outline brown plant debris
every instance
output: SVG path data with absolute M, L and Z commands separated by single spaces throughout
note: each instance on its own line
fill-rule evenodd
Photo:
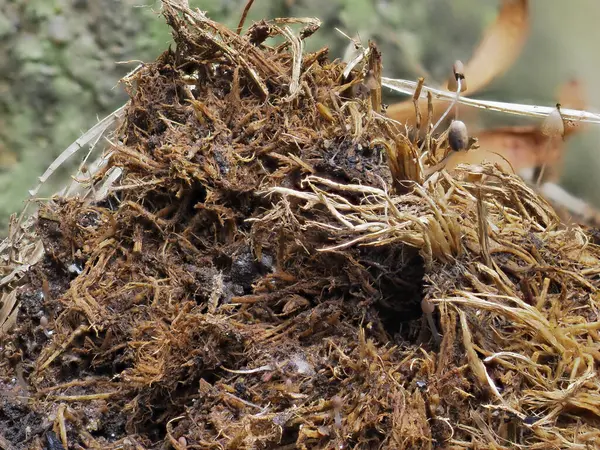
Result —
M 346 78 L 344 63 L 328 61 L 326 50 L 303 54 L 303 42 L 318 26 L 316 19 L 261 21 L 239 35 L 175 0 L 162 2 L 177 45 L 124 80 L 131 97 L 119 128 L 110 136 L 109 163 L 97 172 L 90 196 L 55 199 L 43 205 L 34 223 L 15 230 L 2 248 L 2 282 L 0 386 L 0 447 L 15 449 L 282 449 L 407 448 L 586 449 L 600 446 L 600 413 L 598 283 L 600 252 L 587 230 L 562 224 L 551 207 L 517 177 L 489 164 L 431 173 L 424 181 L 420 150 L 393 121 L 378 113 L 381 56 L 373 45 Z M 444 142 L 427 139 L 436 149 Z

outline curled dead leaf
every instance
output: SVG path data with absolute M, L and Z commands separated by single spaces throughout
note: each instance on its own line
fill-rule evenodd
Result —
M 527 0 L 504 0 L 497 19 L 486 31 L 483 38 L 474 54 L 465 67 L 465 72 L 468 76 L 470 95 L 486 86 L 494 79 L 509 69 L 521 52 L 529 33 L 530 26 Z
M 558 167 L 564 151 L 564 144 L 562 140 L 550 139 L 536 126 L 524 126 L 522 127 L 508 127 L 489 130 L 478 133 L 477 138 L 481 149 L 501 155 L 509 161 L 516 173 L 520 173 L 525 169 L 531 169 L 546 164 L 548 171 L 546 175 L 547 179 L 556 179 L 560 176 Z
M 485 87 L 489 82 L 509 69 L 520 53 L 529 34 L 529 2 L 525 0 L 504 0 L 496 20 L 485 32 L 481 41 L 470 60 L 464 68 L 464 72 L 468 78 L 468 90 L 471 95 Z M 405 101 L 389 106 L 387 112 L 388 116 L 404 124 L 414 125 L 415 121 L 414 107 L 412 101 Z M 441 114 L 443 109 L 439 107 L 441 100 L 435 100 L 434 105 L 434 114 Z M 427 104 L 425 99 L 420 100 L 419 107 L 424 110 Z
M 558 135 L 566 137 L 582 129 L 581 125 L 563 119 L 557 109 L 557 114 L 545 120 L 539 126 L 506 127 L 482 131 L 476 134 L 480 148 L 501 155 L 507 159 L 517 173 L 521 173 L 525 170 L 545 166 L 544 181 L 555 181 L 559 179 L 561 173 L 563 157 L 566 146 L 561 138 L 552 138 L 556 133 L 552 133 L 549 139 L 548 121 L 557 122 L 551 127 L 558 131 Z M 562 107 L 585 110 L 587 104 L 584 89 L 581 83 L 574 78 L 561 85 L 557 92 L 557 99 Z M 560 129 L 562 123 L 565 129 Z

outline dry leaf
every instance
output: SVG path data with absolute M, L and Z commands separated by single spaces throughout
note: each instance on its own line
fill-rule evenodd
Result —
M 464 72 L 468 86 L 469 96 L 483 88 L 496 77 L 504 73 L 512 64 L 520 53 L 529 33 L 529 15 L 528 0 L 504 0 L 497 19 L 486 31 L 483 38 L 470 61 L 466 64 Z M 414 126 L 415 116 L 413 102 L 409 100 L 391 105 L 386 112 L 388 116 L 403 123 Z M 434 108 L 435 114 L 441 114 L 443 109 L 439 106 L 444 102 L 434 99 Z M 419 105 L 422 110 L 426 110 L 427 105 L 426 100 L 422 99 Z
M 564 142 L 560 139 L 550 139 L 544 135 L 542 128 L 543 123 L 539 126 L 508 127 L 493 129 L 477 133 L 479 146 L 487 151 L 500 154 L 510 162 L 516 172 L 519 173 L 526 169 L 530 169 L 546 165 L 544 180 L 549 181 L 557 181 L 560 176 L 565 148 Z M 586 108 L 585 93 L 582 85 L 578 80 L 574 79 L 568 81 L 558 89 L 557 98 L 562 107 L 584 110 Z M 581 130 L 581 125 L 565 120 L 565 137 Z
M 4 293 L 0 302 L 0 338 L 13 326 L 15 322 L 18 309 L 15 307 L 17 300 L 16 290 L 13 290 L 9 293 Z
M 528 0 L 504 0 L 497 20 L 487 29 L 483 38 L 470 61 L 466 64 L 465 71 L 469 85 L 469 91 L 471 95 L 488 85 L 492 80 L 505 72 L 514 62 L 520 53 L 529 34 Z
M 522 127 L 510 127 L 488 130 L 480 132 L 477 137 L 481 149 L 501 155 L 510 162 L 515 172 L 518 173 L 526 169 L 537 167 L 543 164 L 547 164 L 549 168 L 560 160 L 562 155 L 564 146 L 562 140 L 550 139 L 542 133 L 538 127 L 532 126 L 524 126 Z

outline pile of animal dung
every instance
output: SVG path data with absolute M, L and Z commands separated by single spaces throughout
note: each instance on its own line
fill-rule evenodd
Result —
M 373 43 L 351 65 L 329 59 L 326 50 L 305 53 L 304 42 L 319 26 L 315 19 L 261 21 L 239 35 L 176 0 L 163 0 L 163 10 L 177 45 L 124 80 L 131 97 L 119 126 L 110 137 L 109 163 L 96 173 L 91 195 L 48 200 L 26 227 L 14 228 L 2 247 L 2 324 L 11 322 L 6 312 L 15 304 L 14 325 L 2 327 L 0 370 L 0 449 L 387 449 L 468 448 L 587 449 L 600 447 L 599 317 L 600 251 L 587 230 L 562 224 L 550 206 L 521 180 L 492 165 L 462 167 L 451 176 L 443 169 L 426 178 L 418 147 L 403 127 L 387 118 L 381 103 L 381 57 Z M 430 138 L 423 145 L 447 146 L 442 139 Z

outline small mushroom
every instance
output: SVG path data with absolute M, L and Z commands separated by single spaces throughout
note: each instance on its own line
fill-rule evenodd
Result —
M 458 59 L 453 66 L 453 75 L 449 77 L 447 85 L 448 90 L 454 92 L 461 93 L 467 91 L 467 83 L 464 72 L 464 67 L 463 63 Z
M 458 120 L 454 120 L 451 124 L 449 128 L 448 135 L 448 141 L 450 146 L 452 150 L 457 151 L 464 150 L 467 148 L 469 141 L 468 131 L 466 126 L 463 122 Z
M 455 120 L 458 116 L 458 104 L 460 96 L 460 93 L 466 91 L 466 80 L 464 74 L 464 68 L 461 61 L 456 61 L 453 66 L 453 76 L 450 77 L 448 84 L 448 90 L 456 93 L 455 97 L 451 103 L 438 120 L 429 133 L 433 133 L 444 120 L 451 110 L 456 107 L 455 112 Z
M 564 121 L 560 112 L 560 104 L 557 104 L 555 109 L 547 116 L 542 123 L 541 128 L 542 133 L 546 136 L 551 138 L 560 137 L 564 137 L 565 131 Z

